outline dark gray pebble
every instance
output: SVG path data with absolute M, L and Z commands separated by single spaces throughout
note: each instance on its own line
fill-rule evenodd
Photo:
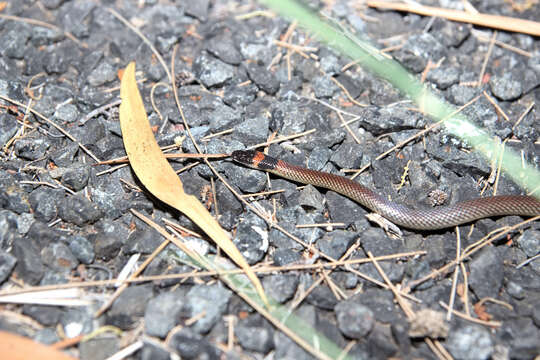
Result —
M 75 164 L 64 172 L 61 179 L 62 183 L 66 185 L 70 188 L 75 191 L 79 191 L 83 189 L 88 183 L 90 177 L 91 169 L 89 165 L 83 164 Z
M 318 247 L 320 251 L 334 259 L 340 259 L 345 253 L 348 249 L 353 243 L 357 237 L 355 233 L 347 231 L 339 230 L 335 230 L 324 235 L 317 243 Z
M 59 199 L 63 198 L 64 190 L 52 189 L 48 187 L 40 187 L 31 192 L 28 199 L 29 202 L 33 211 L 34 218 L 39 221 L 44 222 L 50 222 L 56 217 L 57 213 L 57 203 Z
M 140 352 L 140 360 L 171 360 L 171 355 L 168 350 L 162 345 L 157 342 L 150 340 L 146 340 Z
M 218 86 L 233 78 L 235 72 L 232 66 L 210 56 L 203 54 L 195 59 L 193 66 L 194 73 L 203 84 L 206 87 Z
M 180 355 L 182 359 L 201 359 L 216 360 L 220 359 L 221 352 L 218 348 L 213 346 L 209 341 L 190 328 L 184 328 L 174 333 L 169 342 L 169 347 L 175 350 Z
M 101 233 L 91 234 L 88 239 L 93 245 L 96 258 L 102 260 L 107 261 L 113 259 L 117 255 L 120 250 L 122 246 L 122 242 L 118 235 L 112 234 L 100 232 Z
M 122 292 L 118 298 L 113 303 L 111 307 L 106 314 L 107 320 L 106 319 L 107 324 L 113 325 L 125 330 L 131 329 L 144 314 L 148 302 L 154 297 L 153 286 L 152 284 L 144 284 L 140 285 L 132 285 Z
M 540 231 L 531 229 L 526 230 L 518 237 L 517 242 L 518 247 L 523 250 L 528 257 L 532 257 L 536 255 L 540 252 Z
M 211 330 L 211 329 L 222 317 L 227 307 L 227 305 L 231 296 L 231 291 L 226 289 L 221 284 L 216 284 L 212 285 L 196 285 L 190 290 L 186 296 L 185 310 L 187 317 L 195 316 L 205 311 L 205 316 L 196 321 L 190 328 L 197 333 L 204 334 Z
M 17 133 L 18 127 L 17 121 L 15 116 L 3 112 L 0 116 L 0 143 L 5 144 Z
M 287 273 L 285 274 L 272 274 L 263 278 L 262 281 L 263 286 L 268 297 L 280 303 L 284 303 L 292 298 L 296 291 L 299 282 L 297 274 Z
M 270 324 L 259 315 L 255 314 L 250 316 L 247 318 L 239 321 L 239 322 L 235 327 L 235 334 L 242 348 L 266 354 L 274 347 L 273 336 L 274 333 Z
M 349 338 L 356 339 L 360 339 L 366 336 L 371 330 L 374 324 L 374 314 L 369 308 L 361 304 L 359 304 L 353 301 L 342 301 L 337 304 L 334 309 L 340 331 Z
M 520 81 L 521 76 L 516 77 L 517 73 L 507 72 L 501 76 L 496 75 L 492 77 L 489 82 L 490 88 L 493 94 L 498 98 L 505 101 L 515 100 L 521 96 L 523 91 L 522 86 L 522 81 Z
M 249 213 L 247 217 L 240 223 L 233 239 L 233 242 L 249 264 L 254 264 L 260 261 L 265 255 L 268 249 L 269 242 L 268 241 L 268 233 L 266 223 L 259 217 L 253 213 Z
M 85 237 L 77 235 L 75 235 L 68 240 L 70 250 L 73 254 L 81 263 L 86 264 L 90 264 L 95 260 L 95 255 L 93 247 L 89 240 Z
M 58 214 L 61 219 L 67 222 L 80 226 L 93 223 L 100 219 L 103 213 L 99 209 L 96 204 L 81 196 L 76 195 L 67 197 L 60 201 L 58 208 Z
M 446 345 L 448 350 L 455 359 L 488 359 L 493 351 L 493 341 L 488 330 L 481 326 L 472 324 L 468 324 L 452 330 L 447 340 Z
M 283 266 L 289 264 L 295 263 L 301 260 L 302 259 L 302 255 L 296 251 L 295 251 L 291 249 L 286 249 L 280 248 L 276 250 L 275 249 L 273 256 L 273 264 L 276 266 Z
M 52 269 L 61 272 L 68 272 L 76 268 L 79 263 L 73 254 L 70 249 L 66 244 L 60 242 L 56 242 L 50 244 L 44 248 L 41 252 L 41 256 L 43 263 Z
M 504 275 L 502 271 L 494 271 L 494 269 L 501 269 L 503 266 L 503 260 L 494 247 L 485 247 L 470 263 L 469 285 L 478 298 L 481 299 L 487 297 L 497 298 L 501 287 L 503 284 L 503 277 Z
M 319 211 L 324 210 L 324 201 L 323 197 L 319 191 L 315 187 L 311 185 L 307 185 L 307 186 L 303 188 L 300 192 L 298 199 L 299 205 L 303 206 L 307 210 L 313 209 Z
M 30 241 L 25 238 L 19 238 L 14 242 L 12 251 L 14 256 L 17 258 L 17 262 L 15 270 L 18 277 L 22 279 L 27 283 L 31 285 L 37 285 L 45 273 L 45 268 L 40 255 L 39 251 Z
M 171 329 L 179 323 L 185 300 L 185 290 L 179 289 L 174 291 L 162 293 L 150 300 L 146 307 L 144 316 L 145 322 L 145 331 L 148 335 L 163 338 L 168 334 Z
M 16 265 L 17 259 L 16 257 L 10 254 L 3 251 L 0 251 L 0 284 L 7 280 Z

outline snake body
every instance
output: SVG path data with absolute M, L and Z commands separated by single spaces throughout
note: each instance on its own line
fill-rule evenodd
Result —
M 284 178 L 298 182 L 332 190 L 347 197 L 396 224 L 410 229 L 427 230 L 442 229 L 474 221 L 478 219 L 496 216 L 510 215 L 533 216 L 540 215 L 540 201 L 531 196 L 519 195 L 505 195 L 485 197 L 459 202 L 452 205 L 427 209 L 412 209 L 406 206 L 388 200 L 362 185 L 345 177 L 323 172 L 307 169 L 303 167 L 290 164 L 284 161 L 273 158 L 260 152 L 249 150 L 241 150 L 231 153 L 233 160 L 246 166 L 270 172 Z

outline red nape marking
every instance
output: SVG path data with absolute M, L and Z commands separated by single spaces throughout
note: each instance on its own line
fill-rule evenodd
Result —
M 264 160 L 266 156 L 262 153 L 260 152 L 256 152 L 255 155 L 252 160 L 252 165 L 256 167 L 259 167 L 259 164 Z

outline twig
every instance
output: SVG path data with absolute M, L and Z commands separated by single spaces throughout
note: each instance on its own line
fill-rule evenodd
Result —
M 275 143 L 277 143 L 288 140 L 308 135 L 315 132 L 317 130 L 315 129 L 311 129 L 300 133 L 290 135 L 277 138 L 273 140 L 262 143 L 257 144 L 249 147 L 246 149 L 255 149 L 261 147 L 265 147 Z
M 503 324 L 502 323 L 497 321 L 486 321 L 471 317 L 456 310 L 451 309 L 452 313 L 459 317 L 467 320 L 473 322 L 487 326 L 495 327 L 499 327 Z M 448 305 L 441 301 L 439 301 L 439 305 L 448 310 L 450 309 Z
M 388 9 L 414 13 L 427 16 L 431 16 L 444 18 L 455 21 L 468 23 L 507 31 L 516 32 L 537 36 L 540 36 L 540 23 L 533 21 L 510 17 L 495 15 L 476 13 L 478 14 L 442 8 L 418 5 L 417 3 L 410 5 L 402 3 L 393 3 L 386 1 L 368 1 L 367 5 L 371 7 L 376 7 L 380 9 Z
M 485 56 L 477 82 L 477 87 L 481 86 L 483 83 L 483 79 L 488 62 L 491 55 L 497 34 L 497 31 L 494 31 L 489 44 L 488 49 Z
M 93 118 L 103 113 L 104 113 L 110 108 L 117 106 L 121 104 L 121 100 L 119 99 L 107 104 L 106 104 L 93 110 L 86 115 L 79 121 L 79 125 L 83 125 L 88 121 Z

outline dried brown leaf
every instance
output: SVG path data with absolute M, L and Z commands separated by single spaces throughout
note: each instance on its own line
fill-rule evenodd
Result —
M 239 266 L 244 270 L 265 303 L 267 302 L 263 289 L 258 279 L 232 241 L 229 236 L 219 225 L 197 198 L 184 192 L 182 182 L 167 161 L 154 138 L 135 79 L 135 63 L 130 63 L 126 68 L 123 74 L 121 84 L 121 91 L 120 120 L 124 144 L 130 164 L 138 178 L 148 191 L 160 200 L 182 212 L 207 233 L 226 254 Z

